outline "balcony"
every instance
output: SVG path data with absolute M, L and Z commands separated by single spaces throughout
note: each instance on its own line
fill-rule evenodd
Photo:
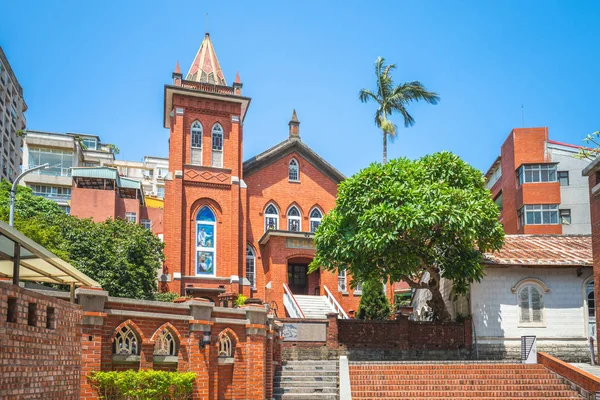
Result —
M 54 193 L 42 192 L 33 191 L 33 195 L 46 198 L 52 200 L 56 202 L 65 202 L 71 199 L 71 194 L 58 194 Z

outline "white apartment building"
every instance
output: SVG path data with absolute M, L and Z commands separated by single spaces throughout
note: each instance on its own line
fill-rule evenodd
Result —
M 16 177 L 20 174 L 22 162 L 22 139 L 19 134 L 26 128 L 26 121 L 24 113 L 28 108 L 23 98 L 23 90 L 16 77 L 0 45 L 0 178 L 13 182 Z

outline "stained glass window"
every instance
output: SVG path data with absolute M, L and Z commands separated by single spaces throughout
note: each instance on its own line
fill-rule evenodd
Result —
M 265 210 L 264 216 L 265 218 L 265 231 L 272 230 L 276 230 L 279 228 L 278 225 L 278 211 L 276 207 L 272 204 L 269 204 Z
M 196 238 L 197 242 L 196 247 L 196 275 L 206 275 L 213 276 L 215 275 L 216 253 L 216 218 L 214 213 L 207 205 L 201 208 L 196 217 Z
M 288 230 L 297 232 L 301 231 L 301 218 L 300 213 L 297 207 L 296 206 L 292 206 L 288 211 L 287 218 L 288 216 Z
M 322 219 L 322 215 L 321 211 L 317 208 L 313 208 L 310 214 L 310 231 L 314 233 L 320 224 Z

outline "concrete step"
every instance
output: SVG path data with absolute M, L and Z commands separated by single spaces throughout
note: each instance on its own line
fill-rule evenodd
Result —
M 281 368 L 282 371 L 312 371 L 316 372 L 327 371 L 337 371 L 337 365 L 325 364 L 320 366 L 308 365 L 297 364 L 295 365 L 283 365 Z
M 309 387 L 282 387 L 274 388 L 274 393 L 278 394 L 293 393 L 303 393 L 330 394 L 338 394 L 338 387 L 317 387 L 311 386 Z
M 326 296 L 295 295 L 295 299 L 302 310 L 306 318 L 313 319 L 326 319 L 328 313 L 335 312 L 335 309 L 331 306 L 327 300 Z
M 276 394 L 272 396 L 276 400 L 338 400 L 338 395 L 332 394 L 303 393 L 288 393 L 284 394 Z
M 320 375 L 316 376 L 308 376 L 304 375 L 286 376 L 275 376 L 274 381 L 274 385 L 279 385 L 293 383 L 293 384 L 300 383 L 305 384 L 303 383 L 309 384 L 314 382 L 329 383 L 333 383 L 337 384 L 338 379 L 337 375 L 324 376 Z

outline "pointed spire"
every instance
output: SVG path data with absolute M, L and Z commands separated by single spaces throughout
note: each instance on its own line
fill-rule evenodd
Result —
M 289 138 L 295 138 L 299 139 L 300 138 L 299 133 L 299 127 L 300 123 L 297 116 L 296 111 L 294 108 L 292 116 L 288 124 L 289 126 Z
M 175 73 L 180 74 L 181 72 L 179 63 L 177 60 L 176 65 L 174 73 L 175 71 Z
M 240 77 L 239 75 L 239 71 L 236 71 L 236 74 L 235 83 L 241 83 Z
M 207 32 L 201 45 L 193 62 L 185 80 L 222 85 L 227 85 L 213 46 L 209 34 Z

